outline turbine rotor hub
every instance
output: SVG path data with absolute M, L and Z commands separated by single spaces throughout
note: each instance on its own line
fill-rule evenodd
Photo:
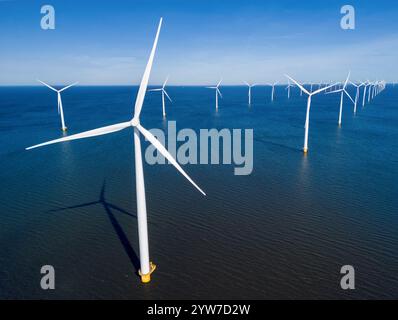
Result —
M 137 127 L 140 123 L 140 122 L 138 118 L 134 117 L 130 122 L 133 127 Z

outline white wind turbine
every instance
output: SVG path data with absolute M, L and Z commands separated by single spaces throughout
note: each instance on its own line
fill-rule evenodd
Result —
M 270 84 L 272 83 L 268 83 L 267 85 L 272 87 L 271 95 L 271 99 L 272 103 L 274 100 L 275 90 L 275 86 L 279 83 L 277 82 L 273 82 L 275 83 Z
M 222 95 L 219 89 L 220 84 L 221 86 L 222 79 L 220 79 L 220 80 L 216 86 L 209 87 L 205 87 L 211 89 L 215 89 L 215 102 L 216 112 L 218 109 L 218 97 L 219 95 L 222 99 Z
M 251 88 L 256 86 L 258 84 L 249 84 L 249 83 L 245 81 L 244 83 L 248 86 L 248 104 L 251 105 Z
M 356 114 L 357 110 L 357 105 L 360 94 L 360 88 L 363 86 L 365 86 L 365 83 L 362 83 L 358 84 L 358 85 L 353 82 L 350 81 L 351 84 L 355 87 L 356 87 L 356 93 L 354 105 L 354 114 Z
M 64 118 L 63 107 L 62 103 L 61 92 L 79 83 L 77 82 L 72 84 L 58 90 L 46 83 L 40 80 L 36 80 L 46 86 L 57 93 L 58 114 L 60 114 L 61 120 L 62 131 L 67 131 L 67 128 L 65 124 Z
M 367 88 L 371 85 L 368 79 L 364 84 L 363 98 L 362 107 L 366 106 L 365 105 L 366 100 L 366 96 Z
M 288 84 L 286 88 L 286 89 L 288 93 L 288 99 L 290 99 L 290 91 L 293 86 L 290 82 L 289 78 L 288 80 Z
M 368 103 L 370 103 L 372 91 L 374 84 L 375 83 L 371 82 L 369 83 L 368 96 Z
M 304 153 L 308 153 L 308 144 L 309 124 L 309 116 L 311 105 L 312 96 L 313 96 L 326 90 L 333 86 L 334 85 L 321 88 L 313 92 L 311 92 L 307 91 L 304 87 L 295 80 L 286 74 L 285 76 L 298 86 L 302 92 L 306 93 L 308 95 L 307 106 L 306 117 L 305 126 L 304 145 L 303 149 Z
M 373 86 L 371 92 L 371 100 L 373 100 L 375 95 L 375 89 L 377 85 L 378 81 L 376 80 L 373 84 Z
M 162 107 L 163 117 L 166 117 L 165 104 L 165 96 L 170 100 L 168 101 L 172 102 L 171 98 L 170 98 L 165 89 L 165 87 L 167 83 L 169 77 L 167 77 L 162 87 L 160 88 L 159 88 L 148 90 L 149 91 L 153 92 L 157 91 L 161 91 L 162 93 Z
M 341 92 L 340 104 L 339 117 L 338 123 L 340 127 L 341 126 L 342 120 L 343 102 L 344 98 L 344 94 L 348 96 L 351 101 L 355 104 L 354 100 L 352 98 L 349 94 L 346 89 L 348 82 L 349 82 L 350 72 L 349 72 L 346 80 L 342 88 L 343 89 L 335 90 L 337 91 L 328 92 L 328 94 L 336 93 Z
M 140 269 L 141 282 L 145 283 L 149 282 L 152 274 L 156 267 L 149 259 L 148 233 L 147 226 L 147 216 L 144 179 L 143 167 L 141 149 L 140 132 L 157 150 L 163 156 L 192 184 L 204 195 L 205 194 L 186 173 L 161 143 L 147 130 L 140 125 L 140 115 L 142 108 L 155 53 L 162 22 L 161 17 L 158 27 L 156 35 L 146 68 L 143 75 L 136 99 L 133 119 L 129 121 L 96 129 L 58 139 L 43 143 L 27 148 L 27 150 L 51 144 L 78 139 L 93 137 L 116 132 L 128 128 L 133 128 L 134 135 L 135 157 L 136 188 L 138 229 L 139 239 Z

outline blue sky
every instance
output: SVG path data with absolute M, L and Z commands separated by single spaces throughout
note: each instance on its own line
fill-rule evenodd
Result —
M 105 84 L 136 84 L 140 81 L 154 37 L 158 21 L 161 15 L 164 19 L 151 80 L 152 85 L 160 83 L 170 74 L 170 84 L 181 85 L 212 84 L 222 76 L 225 84 L 241 84 L 243 80 L 260 83 L 285 80 L 282 74 L 287 73 L 301 81 L 329 81 L 342 80 L 350 69 L 354 80 L 383 79 L 390 81 L 398 81 L 398 4 L 394 1 L 320 1 L 264 0 L 260 1 L 162 0 L 63 1 L 53 0 L 0 0 L 0 85 L 23 84 L 35 84 L 36 77 L 52 83 L 61 84 L 77 81 L 86 85 Z M 340 8 L 347 3 L 356 8 L 356 30 L 348 31 L 340 29 Z M 56 29 L 43 31 L 40 27 L 41 14 L 40 9 L 43 4 L 53 4 L 56 14 Z

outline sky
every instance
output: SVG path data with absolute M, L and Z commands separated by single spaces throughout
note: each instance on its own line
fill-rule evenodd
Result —
M 150 81 L 153 85 L 162 83 L 169 74 L 169 85 L 203 85 L 216 84 L 221 77 L 226 85 L 240 84 L 244 81 L 255 83 L 286 82 L 285 73 L 303 82 L 343 81 L 350 69 L 354 81 L 383 79 L 390 82 L 398 80 L 398 2 L 389 0 L 326 1 L 260 0 L 114 0 L 110 1 L 70 0 L 0 0 L 0 85 L 35 85 L 38 78 L 56 85 L 78 81 L 83 85 L 134 85 L 140 82 L 151 49 L 159 19 L 163 16 L 163 24 Z M 341 6 L 351 4 L 356 11 L 356 30 L 344 30 L 340 28 Z M 55 30 L 42 30 L 40 24 L 43 14 L 39 13 L 44 4 L 51 4 L 55 10 Z

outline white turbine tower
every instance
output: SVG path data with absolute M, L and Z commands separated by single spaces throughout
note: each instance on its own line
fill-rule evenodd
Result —
M 167 83 L 169 77 L 167 77 L 162 87 L 160 88 L 152 89 L 147 91 L 153 92 L 157 91 L 161 91 L 162 93 L 162 109 L 163 117 L 166 117 L 165 104 L 165 96 L 170 100 L 168 101 L 172 102 L 171 98 L 170 98 L 165 89 L 165 87 Z
M 63 88 L 58 90 L 46 83 L 40 80 L 36 80 L 46 86 L 57 93 L 58 114 L 60 114 L 61 121 L 62 131 L 67 131 L 67 128 L 65 124 L 64 118 L 63 107 L 62 103 L 61 92 L 79 83 L 77 82 L 76 82 Z
M 148 232 L 147 227 L 147 215 L 145 193 L 144 177 L 141 150 L 140 134 L 142 134 L 158 151 L 164 157 L 192 184 L 204 195 L 206 195 L 185 172 L 163 145 L 147 130 L 140 125 L 140 115 L 142 108 L 155 53 L 162 22 L 161 17 L 158 27 L 156 35 L 146 68 L 143 75 L 136 99 L 133 119 L 129 121 L 96 129 L 77 134 L 43 143 L 27 148 L 27 150 L 51 144 L 78 139 L 93 137 L 116 132 L 128 128 L 132 128 L 134 133 L 135 159 L 136 186 L 137 208 L 138 231 L 139 239 L 140 269 L 139 273 L 143 283 L 149 282 L 151 277 L 151 273 L 155 270 L 156 266 L 150 262 L 149 257 Z
M 286 74 L 285 76 L 298 86 L 301 90 L 303 92 L 307 94 L 308 95 L 307 106 L 306 117 L 305 126 L 304 145 L 303 150 L 306 155 L 308 152 L 308 143 L 309 123 L 309 116 L 311 105 L 312 96 L 313 96 L 326 90 L 332 86 L 321 88 L 313 92 L 311 92 L 307 91 L 304 87 L 295 80 Z
M 342 120 L 343 102 L 344 100 L 344 94 L 348 96 L 351 101 L 352 101 L 354 105 L 355 103 L 354 101 L 347 91 L 346 88 L 349 81 L 350 76 L 350 72 L 349 72 L 346 80 L 343 86 L 343 88 L 335 91 L 329 92 L 328 94 L 336 93 L 341 92 L 340 105 L 339 114 L 339 118 L 338 122 L 339 126 L 341 126 Z
M 273 82 L 275 83 L 270 84 L 272 83 L 268 83 L 267 85 L 272 87 L 271 95 L 271 99 L 272 103 L 274 100 L 275 90 L 275 86 L 279 83 L 277 82 Z
M 244 83 L 248 86 L 248 104 L 251 105 L 251 88 L 256 86 L 258 84 L 249 84 L 249 83 L 245 81 Z
M 215 102 L 216 112 L 218 109 L 218 97 L 219 95 L 221 99 L 222 97 L 222 95 L 219 89 L 220 85 L 221 85 L 222 79 L 220 79 L 220 80 L 216 86 L 209 87 L 205 87 L 211 89 L 215 89 Z
M 290 93 L 291 89 L 290 88 L 294 86 L 291 84 L 289 78 L 288 80 L 288 84 L 286 88 L 288 96 L 288 99 L 290 99 Z

